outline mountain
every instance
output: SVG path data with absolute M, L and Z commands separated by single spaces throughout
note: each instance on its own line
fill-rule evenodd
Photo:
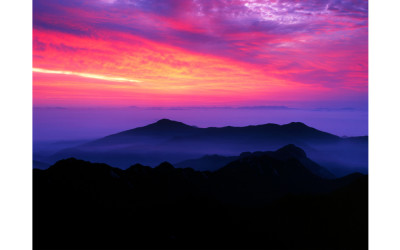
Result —
M 314 174 L 323 178 L 336 178 L 334 177 L 336 176 L 326 169 L 322 167 L 307 157 L 305 151 L 298 147 L 292 144 L 290 144 L 274 152 L 268 152 L 267 154 L 282 160 L 287 160 L 291 158 L 295 158 L 309 170 Z
M 59 151 L 45 161 L 51 162 L 70 157 L 74 157 L 87 160 L 107 163 L 124 169 L 135 163 L 139 163 L 152 166 L 156 166 L 160 161 L 167 161 L 180 164 L 182 161 L 199 158 L 205 155 L 216 155 L 227 156 L 238 155 L 242 152 L 267 151 L 272 151 L 289 144 L 295 144 L 304 149 L 309 157 L 319 164 L 324 166 L 335 175 L 342 176 L 357 171 L 366 173 L 368 162 L 368 141 L 363 139 L 343 138 L 315 129 L 299 122 L 293 122 L 285 125 L 267 124 L 242 127 L 217 127 L 201 128 L 187 125 L 183 123 L 166 119 L 162 119 L 156 123 L 111 135 L 74 147 Z
M 307 157 L 306 153 L 300 148 L 292 144 L 290 144 L 281 148 L 276 151 L 256 152 L 252 153 L 255 155 L 267 155 L 280 160 L 287 160 L 291 158 L 294 158 L 301 162 L 306 168 L 314 174 L 323 178 L 332 179 L 336 176 L 326 169 L 322 167 Z M 175 164 L 177 168 L 189 167 L 199 171 L 215 171 L 221 168 L 229 163 L 238 159 L 248 156 L 253 154 L 249 152 L 245 152 L 237 156 L 206 155 L 200 158 L 187 160 Z
M 235 160 L 239 158 L 238 156 L 224 156 L 213 154 L 215 155 L 206 155 L 200 158 L 186 160 L 175 164 L 176 168 L 186 168 L 188 167 L 198 171 L 214 171 L 224 166 L 230 162 Z
M 136 144 L 141 145 L 148 143 L 160 142 L 161 141 L 179 136 L 187 136 L 197 132 L 199 128 L 192 126 L 187 125 L 183 123 L 166 119 L 162 119 L 154 123 L 146 126 L 133 129 L 107 136 L 105 137 L 82 145 L 88 147 L 101 147 L 109 145 L 119 144 L 136 145 Z
M 153 168 L 139 164 L 135 164 L 125 170 L 111 167 L 105 164 L 92 163 L 72 158 L 59 161 L 44 172 L 52 178 L 48 181 L 64 186 L 68 179 L 73 187 L 81 185 L 87 187 L 88 183 L 95 182 L 97 188 L 111 195 L 117 191 L 112 185 L 118 184 L 118 189 L 128 190 L 133 189 L 146 190 L 146 195 L 154 196 L 158 193 L 170 197 L 194 191 L 199 192 L 222 202 L 248 204 L 264 204 L 289 193 L 301 194 L 306 193 L 324 193 L 349 183 L 360 174 L 355 174 L 337 179 L 326 170 L 309 159 L 301 148 L 289 144 L 273 152 L 272 151 L 248 153 L 243 153 L 239 156 L 233 157 L 231 162 L 216 171 L 200 171 L 189 168 L 176 168 L 168 162 L 164 162 Z M 154 190 L 153 194 L 148 194 L 149 190 Z M 160 187 L 156 192 L 153 187 Z
M 367 176 L 360 174 L 353 174 L 339 179 L 324 179 L 314 174 L 295 158 L 282 155 L 286 151 L 298 151 L 291 145 L 275 152 L 281 159 L 272 156 L 268 153 L 253 153 L 247 154 L 214 172 L 204 171 L 196 171 L 190 168 L 174 168 L 169 162 L 164 162 L 153 168 L 139 164 L 135 164 L 124 170 L 100 163 L 92 163 L 71 158 L 59 161 L 46 170 L 33 169 L 33 237 L 34 249 L 183 249 L 205 248 L 266 249 L 343 249 L 364 249 L 368 242 L 368 195 Z
M 293 145 L 288 145 L 274 152 L 259 152 L 242 154 L 238 159 L 229 163 L 225 166 L 214 172 L 212 180 L 215 185 L 214 192 L 220 195 L 219 199 L 234 202 L 240 201 L 247 204 L 255 204 L 267 202 L 285 194 L 298 194 L 321 193 L 327 192 L 346 184 L 353 178 L 357 178 L 360 174 L 355 174 L 337 179 L 333 179 L 334 175 L 307 158 L 303 150 Z

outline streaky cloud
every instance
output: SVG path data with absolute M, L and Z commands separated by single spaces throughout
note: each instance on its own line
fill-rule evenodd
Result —
M 139 80 L 131 79 L 120 77 L 112 77 L 108 76 L 100 75 L 85 73 L 76 72 L 66 71 L 53 70 L 37 68 L 32 68 L 33 72 L 50 74 L 54 74 L 73 75 L 88 78 L 103 80 L 116 82 L 133 82 L 137 83 L 142 82 Z

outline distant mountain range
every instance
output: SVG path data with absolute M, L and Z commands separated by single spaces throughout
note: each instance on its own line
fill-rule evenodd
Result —
M 47 159 L 47 162 L 54 162 L 58 160 L 73 157 L 91 161 L 107 163 L 124 169 L 135 163 L 140 163 L 146 165 L 155 166 L 164 161 L 174 162 L 178 166 L 183 166 L 191 161 L 192 168 L 203 170 L 215 170 L 234 158 L 225 158 L 229 156 L 233 157 L 244 152 L 273 151 L 288 144 L 294 144 L 304 149 L 308 156 L 321 166 L 326 167 L 329 171 L 338 176 L 342 176 L 357 171 L 367 174 L 368 158 L 368 137 L 352 137 L 344 138 L 315 129 L 302 123 L 296 122 L 283 125 L 269 124 L 241 127 L 217 127 L 201 128 L 187 125 L 183 123 L 166 119 L 162 119 L 155 123 L 145 126 L 125 131 L 57 152 Z M 203 163 L 208 160 L 209 164 L 202 164 L 203 169 L 196 167 L 193 159 L 202 158 Z
M 46 170 L 33 169 L 33 189 L 34 249 L 51 249 L 99 249 L 152 249 L 156 248 L 173 249 L 204 248 L 281 249 L 365 249 L 368 243 L 368 197 L 367 176 L 357 173 L 340 178 L 333 178 L 329 172 L 309 159 L 303 150 L 293 145 L 287 145 L 275 151 L 242 154 L 215 171 L 197 171 L 190 168 L 176 168 L 166 161 L 153 168 L 136 163 L 124 170 L 104 164 L 88 162 L 71 158 L 59 161 Z

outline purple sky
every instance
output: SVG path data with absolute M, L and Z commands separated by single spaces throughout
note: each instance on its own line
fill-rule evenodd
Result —
M 33 0 L 33 107 L 62 107 L 67 109 L 42 110 L 34 109 L 34 139 L 92 137 L 147 124 L 162 118 L 169 118 L 200 126 L 245 125 L 265 123 L 285 123 L 293 121 L 302 121 L 314 127 L 341 135 L 367 135 L 368 83 L 368 1 L 356 0 L 214 0 L 207 1 L 191 0 L 106 0 L 88 1 Z M 247 107 L 272 105 L 298 108 L 289 110 L 243 109 L 170 110 L 156 111 L 148 107 Z M 126 111 L 129 106 L 145 107 L 142 111 Z
M 34 141 L 50 141 L 94 139 L 125 130 L 147 125 L 163 118 L 175 120 L 200 127 L 219 126 L 243 126 L 270 123 L 286 124 L 296 120 L 321 130 L 342 136 L 359 136 L 368 134 L 367 120 L 368 116 L 367 110 L 340 109 L 293 109 L 282 107 L 249 107 L 247 108 L 176 108 L 172 109 L 158 108 L 72 108 L 65 109 L 55 108 L 34 108 L 34 124 L 33 131 Z

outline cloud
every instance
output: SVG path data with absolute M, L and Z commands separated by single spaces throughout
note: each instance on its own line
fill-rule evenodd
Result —
M 45 69 L 37 68 L 33 68 L 32 71 L 34 72 L 47 74 L 51 74 L 70 75 L 77 76 L 87 78 L 102 80 L 116 82 L 133 82 L 137 83 L 141 82 L 140 80 L 130 79 L 125 78 L 121 77 L 117 77 L 100 75 L 92 74 L 77 72 L 66 71 L 54 70 Z
M 368 63 L 368 2 L 360 0 L 284 0 L 274 1 L 252 0 L 218 0 L 214 1 L 188 0 L 133 0 L 89 1 L 33 0 L 33 63 L 35 68 L 73 72 L 98 76 L 108 76 L 133 80 L 140 79 L 146 82 L 150 90 L 178 94 L 194 91 L 208 95 L 209 100 L 220 94 L 236 100 L 255 96 L 260 99 L 305 98 L 309 95 L 320 96 L 322 90 L 342 88 L 341 94 L 350 97 L 352 92 L 367 91 Z

